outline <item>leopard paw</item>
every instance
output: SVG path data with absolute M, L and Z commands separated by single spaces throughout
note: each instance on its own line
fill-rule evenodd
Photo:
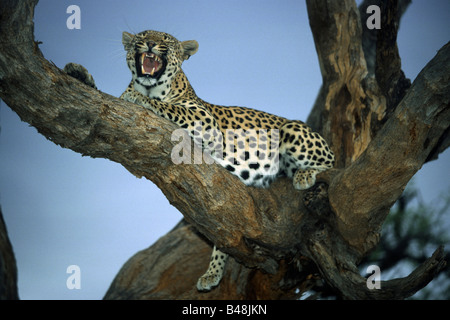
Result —
M 221 276 L 217 274 L 209 274 L 207 273 L 198 279 L 197 286 L 198 291 L 210 291 L 210 290 L 218 285 L 221 279 Z
M 67 64 L 66 64 L 63 70 L 69 75 L 79 80 L 85 84 L 95 89 L 97 89 L 95 82 L 91 74 L 90 75 L 88 71 L 86 68 L 79 64 L 73 63 L 69 63 Z
M 320 171 L 316 169 L 308 169 L 304 170 L 298 169 L 295 174 L 293 178 L 293 184 L 295 189 L 300 190 L 305 190 L 310 188 L 315 184 L 316 180 L 316 176 Z

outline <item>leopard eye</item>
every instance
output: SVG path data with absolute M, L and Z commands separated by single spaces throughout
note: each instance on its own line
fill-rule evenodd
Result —
M 158 50 L 163 52 L 167 52 L 168 48 L 167 46 L 163 44 L 159 44 L 158 46 Z
M 147 46 L 145 42 L 146 41 L 140 40 L 136 42 L 135 47 L 137 49 L 141 48 L 145 48 Z

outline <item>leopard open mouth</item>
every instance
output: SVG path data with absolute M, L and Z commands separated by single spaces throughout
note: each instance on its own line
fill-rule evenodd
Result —
M 152 77 L 154 78 L 158 78 L 162 73 L 164 69 L 165 65 L 164 59 L 153 53 L 149 52 L 145 52 L 140 54 L 139 59 L 140 73 L 144 76 Z

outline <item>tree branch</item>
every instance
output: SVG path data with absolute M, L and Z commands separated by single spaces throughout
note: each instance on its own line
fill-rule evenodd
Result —
M 380 30 L 382 32 L 389 31 L 394 42 L 390 42 L 389 46 L 395 46 L 395 49 L 398 53 L 396 41 L 397 34 L 401 18 L 406 11 L 412 0 L 399 0 L 397 5 L 394 8 L 396 1 L 378 0 L 364 0 L 358 7 L 361 19 L 362 29 L 362 44 L 369 75 L 375 75 L 375 71 L 377 56 L 377 41 Z M 381 30 L 377 29 L 369 29 L 364 25 L 372 13 L 367 13 L 367 7 L 371 5 L 375 5 L 379 6 L 382 17 L 381 26 Z M 389 4 L 391 9 L 396 9 L 396 12 L 386 12 L 386 8 Z M 378 51 L 381 52 L 387 47 L 379 47 Z M 387 36 L 382 36 L 379 38 L 384 38 Z M 400 63 L 396 65 L 400 68 Z M 393 28 L 395 32 L 391 32 Z M 385 59 L 386 64 L 389 63 Z
M 139 299 L 228 299 L 234 300 L 251 299 L 289 299 L 297 296 L 293 289 L 281 289 L 280 285 L 287 269 L 286 264 L 282 264 L 276 275 L 267 274 L 260 271 L 247 268 L 231 258 L 227 265 L 227 270 L 219 290 L 213 290 L 209 292 L 198 292 L 196 288 L 196 281 L 204 273 L 206 266 L 198 262 L 209 260 L 211 252 L 211 247 L 196 231 L 191 225 L 182 220 L 175 228 L 150 247 L 135 254 L 121 269 L 108 290 L 104 298 L 108 300 Z
M 325 0 L 318 1 L 307 1 L 308 13 L 322 75 L 323 83 L 316 102 L 307 122 L 316 130 L 322 133 L 331 146 L 336 156 L 337 167 L 345 167 L 355 161 L 367 147 L 384 117 L 386 110 L 386 104 L 373 77 L 369 77 L 361 41 L 362 28 L 359 13 L 354 0 L 337 1 Z
M 444 80 L 450 72 L 450 43 L 447 43 L 420 73 L 405 97 L 400 103 L 392 115 L 359 159 L 334 179 L 330 185 L 329 193 L 330 204 L 337 216 L 338 226 L 342 234 L 346 234 L 346 228 L 352 235 L 343 236 L 352 243 L 352 239 L 372 238 L 374 231 L 378 232 L 389 211 L 389 209 L 400 196 L 412 176 L 421 168 L 425 161 L 448 132 L 450 124 L 450 90 L 448 81 Z M 347 201 L 341 201 L 343 196 Z
M 376 60 L 375 73 L 378 84 L 387 102 L 387 109 L 389 113 L 395 108 L 404 96 L 411 85 L 410 80 L 406 78 L 401 68 L 401 61 L 397 45 L 397 37 L 401 15 L 402 15 L 410 1 L 398 1 L 400 0 L 390 1 L 385 0 L 380 2 L 382 15 L 381 20 L 382 29 L 377 31 L 376 54 Z
M 399 300 L 407 298 L 411 296 L 428 284 L 435 276 L 445 268 L 446 264 L 443 247 L 439 247 L 433 254 L 433 255 L 406 277 L 394 279 L 386 281 L 380 281 L 380 289 L 370 289 L 367 285 L 367 280 L 358 273 L 353 264 L 349 263 L 340 259 L 335 259 L 335 255 L 330 254 L 329 244 L 323 241 L 323 239 L 316 238 L 311 240 L 310 244 L 311 254 L 319 262 L 318 265 L 327 282 L 345 299 L 356 300 L 366 299 L 387 300 L 395 299 Z
M 9 240 L 6 225 L 3 218 L 2 212 L 0 207 L 0 300 L 15 300 L 19 299 L 17 284 L 17 269 L 16 262 L 12 246 Z

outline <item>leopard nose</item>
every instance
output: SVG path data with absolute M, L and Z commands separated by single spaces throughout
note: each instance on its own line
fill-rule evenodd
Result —
M 149 49 L 153 48 L 156 44 L 154 41 L 147 41 L 146 43 Z

